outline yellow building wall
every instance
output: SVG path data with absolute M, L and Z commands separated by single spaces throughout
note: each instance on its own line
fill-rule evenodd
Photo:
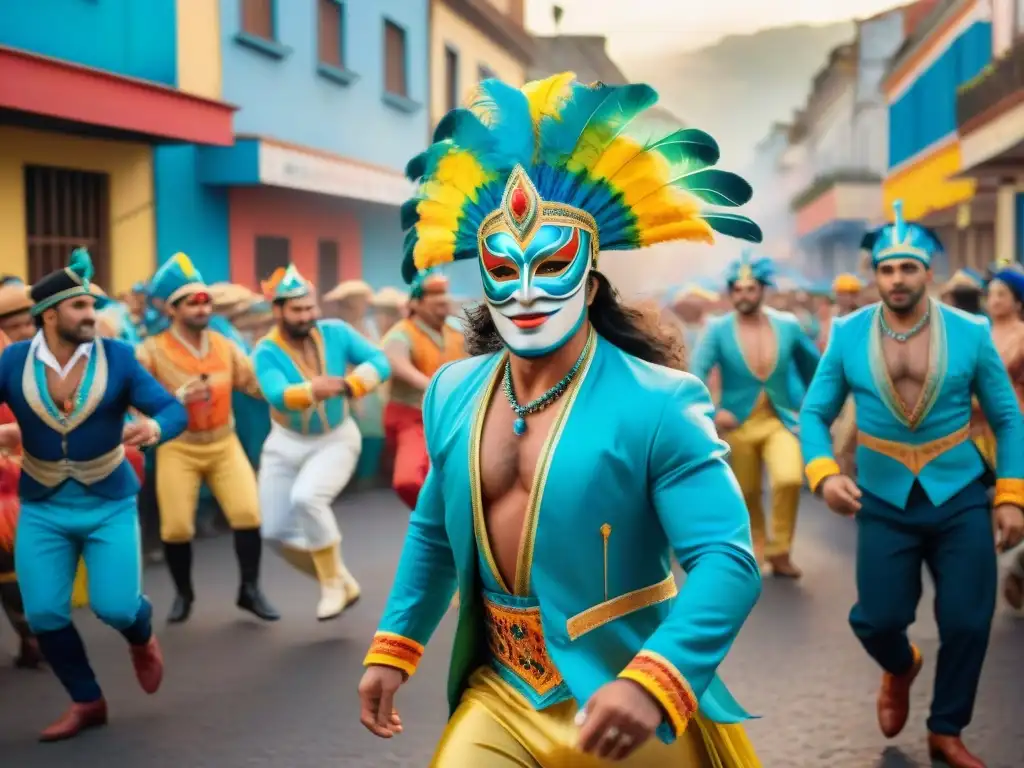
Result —
M 486 66 L 500 79 L 519 87 L 526 82 L 526 66 L 452 10 L 441 0 L 434 0 L 432 8 L 430 51 L 431 59 L 431 126 L 435 125 L 448 112 L 445 52 L 446 47 L 450 47 L 458 53 L 458 87 L 460 91 L 460 102 L 464 103 L 479 81 L 479 66 Z
M 110 195 L 111 285 L 102 287 L 109 293 L 125 292 L 135 282 L 149 278 L 155 268 L 155 225 L 152 150 L 147 144 L 110 141 L 0 126 L 0 271 L 28 279 L 28 266 L 24 176 L 24 165 L 41 165 L 108 174 Z
M 951 180 L 950 177 L 961 169 L 961 156 L 959 142 L 954 141 L 917 160 L 911 165 L 888 177 L 883 184 L 883 200 L 887 217 L 892 219 L 892 203 L 897 200 L 903 200 L 905 218 L 911 220 L 918 219 L 931 212 L 969 201 L 975 194 L 975 181 L 968 179 Z
M 222 93 L 222 62 L 219 0 L 177 0 L 177 82 L 179 90 L 194 95 L 220 101 Z

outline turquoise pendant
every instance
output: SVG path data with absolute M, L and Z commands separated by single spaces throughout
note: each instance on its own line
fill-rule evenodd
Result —
M 521 436 L 525 433 L 527 425 L 525 419 L 522 417 L 518 417 L 515 421 L 513 426 L 514 432 L 517 436 Z

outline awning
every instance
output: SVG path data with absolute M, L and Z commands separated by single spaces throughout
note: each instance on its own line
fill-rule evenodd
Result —
M 126 77 L 0 45 L 0 122 L 67 130 L 81 129 L 97 133 L 125 134 L 158 143 L 190 143 L 227 146 L 233 142 L 232 118 L 236 107 L 225 103 L 195 96 L 152 82 Z
M 298 190 L 398 207 L 413 195 L 416 186 L 399 171 L 376 166 L 336 155 L 286 144 L 262 137 L 238 136 L 233 147 L 225 148 L 202 148 L 199 157 L 199 178 L 205 184 L 219 186 L 265 185 Z

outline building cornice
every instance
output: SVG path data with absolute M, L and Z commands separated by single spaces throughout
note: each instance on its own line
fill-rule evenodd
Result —
M 533 39 L 525 29 L 485 0 L 434 0 L 443 3 L 475 27 L 491 40 L 524 65 L 532 63 L 534 55 Z

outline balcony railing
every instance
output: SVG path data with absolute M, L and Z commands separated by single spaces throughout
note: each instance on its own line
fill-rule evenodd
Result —
M 984 121 L 984 115 L 998 105 L 1005 102 L 1010 103 L 1018 99 L 1024 99 L 1024 38 L 1018 38 L 1010 50 L 987 66 L 979 75 L 964 84 L 958 89 L 956 107 L 958 128 L 962 129 L 976 126 Z
M 828 173 L 817 176 L 810 184 L 793 197 L 790 207 L 793 212 L 798 212 L 838 184 L 877 184 L 881 182 L 881 176 L 873 171 L 862 169 L 838 169 Z

